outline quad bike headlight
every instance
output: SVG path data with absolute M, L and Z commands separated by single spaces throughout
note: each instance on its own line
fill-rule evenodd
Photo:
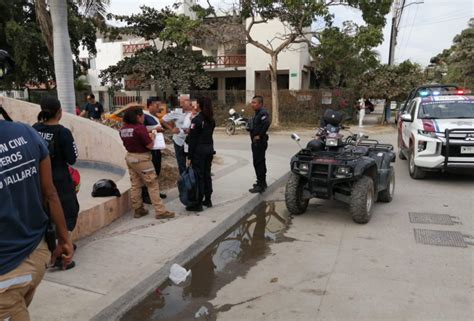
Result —
M 309 171 L 309 164 L 307 163 L 300 163 L 298 167 L 299 170 L 302 175 L 303 173 L 303 175 L 308 173 Z
M 339 143 L 338 139 L 334 138 L 327 138 L 326 141 L 326 146 L 332 147 L 336 147 L 340 144 Z
M 337 168 L 336 173 L 336 177 L 339 178 L 344 178 L 350 176 L 351 176 L 351 167 L 341 166 Z

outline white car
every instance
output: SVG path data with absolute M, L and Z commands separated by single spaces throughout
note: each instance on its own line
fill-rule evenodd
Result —
M 399 157 L 403 159 L 409 159 L 409 172 L 411 177 L 415 179 L 423 178 L 427 171 L 444 171 L 455 168 L 474 168 L 474 96 L 454 95 L 445 95 L 441 96 L 419 97 L 411 100 L 404 114 L 401 115 L 398 125 L 398 135 Z

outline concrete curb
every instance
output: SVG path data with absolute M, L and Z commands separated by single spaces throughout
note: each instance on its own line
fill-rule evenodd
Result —
M 225 220 L 185 250 L 180 253 L 168 262 L 160 269 L 142 281 L 137 285 L 101 311 L 89 320 L 94 321 L 119 320 L 125 313 L 140 302 L 168 279 L 170 268 L 172 264 L 176 263 L 182 266 L 186 265 L 197 257 L 218 239 L 227 231 L 239 223 L 252 210 L 268 196 L 272 194 L 286 182 L 289 172 L 288 172 L 271 184 L 265 193 L 260 195 L 254 195 L 250 200 L 235 211 Z

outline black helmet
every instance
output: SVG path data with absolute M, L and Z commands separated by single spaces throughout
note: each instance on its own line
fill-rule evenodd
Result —
M 109 179 L 101 179 L 94 184 L 92 194 L 91 192 L 92 197 L 106 197 L 115 196 L 120 197 L 121 195 L 120 191 L 119 191 L 115 182 Z
M 332 109 L 327 109 L 324 113 L 323 118 L 326 123 L 326 124 L 330 124 L 334 126 L 337 126 L 342 122 L 343 118 L 343 114 L 339 112 Z
M 3 79 L 4 76 L 13 72 L 15 66 L 15 62 L 14 61 L 7 51 L 0 49 L 0 79 Z

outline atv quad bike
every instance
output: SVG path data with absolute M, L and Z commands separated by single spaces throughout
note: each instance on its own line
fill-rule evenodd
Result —
M 395 191 L 395 174 L 394 169 L 391 165 L 396 159 L 393 146 L 388 144 L 382 144 L 363 135 L 351 135 L 345 139 L 339 131 L 346 128 L 340 125 L 342 121 L 342 114 L 332 110 L 327 110 L 323 118 L 323 123 L 315 139 L 309 142 L 306 148 L 302 148 L 291 160 L 291 172 L 286 186 L 285 197 L 286 206 L 291 214 L 298 215 L 306 212 L 310 198 L 328 199 L 335 199 L 349 204 L 350 213 L 354 222 L 364 224 L 370 221 L 374 203 L 378 201 L 385 202 L 391 202 Z M 299 143 L 300 139 L 297 134 L 293 134 L 292 138 Z

